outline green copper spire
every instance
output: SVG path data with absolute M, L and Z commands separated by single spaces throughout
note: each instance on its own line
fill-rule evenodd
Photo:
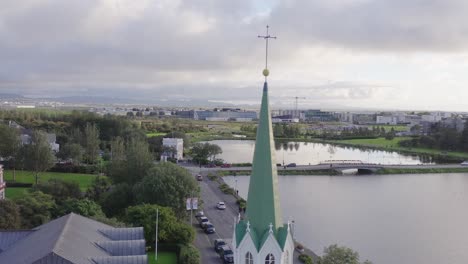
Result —
M 256 141 L 253 162 L 252 172 L 248 194 L 247 209 L 247 219 L 250 223 L 251 229 L 255 230 L 257 235 L 261 237 L 264 233 L 270 229 L 270 223 L 272 226 L 272 230 L 276 233 L 277 229 L 282 226 L 280 207 L 279 201 L 278 180 L 276 164 L 273 133 L 271 119 L 268 96 L 268 85 L 266 81 L 264 84 L 262 100 L 259 121 L 257 129 Z

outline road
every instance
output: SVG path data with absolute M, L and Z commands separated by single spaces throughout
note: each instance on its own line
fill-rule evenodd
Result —
M 216 233 L 212 234 L 205 234 L 198 224 L 197 219 L 193 216 L 193 225 L 196 230 L 195 246 L 200 250 L 201 256 L 201 263 L 205 264 L 218 263 L 223 263 L 219 256 L 214 249 L 214 239 L 221 238 L 225 240 L 230 246 L 232 240 L 235 222 L 238 215 L 238 207 L 236 203 L 236 199 L 231 195 L 227 195 L 220 191 L 218 182 L 210 181 L 206 176 L 207 171 L 203 171 L 204 176 L 203 181 L 199 182 L 201 193 L 201 197 L 203 201 L 203 210 L 205 215 L 216 228 Z M 226 210 L 218 210 L 215 205 L 220 201 L 224 201 L 226 204 Z M 299 255 L 296 251 L 294 254 L 294 264 L 299 264 L 298 255 Z M 307 249 L 306 248 L 306 253 L 312 256 L 316 257 L 314 253 Z M 199 170 L 192 170 L 192 174 L 195 176 Z

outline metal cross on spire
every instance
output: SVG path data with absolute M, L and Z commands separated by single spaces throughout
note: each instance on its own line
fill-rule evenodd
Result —
M 270 38 L 275 39 L 276 39 L 276 36 L 270 36 L 269 33 L 269 27 L 267 24 L 266 29 L 266 35 L 264 36 L 258 35 L 258 38 L 262 38 L 265 39 L 266 43 L 266 47 L 265 62 L 265 69 L 263 70 L 263 74 L 265 77 L 265 82 L 269 74 L 268 65 L 268 42 Z

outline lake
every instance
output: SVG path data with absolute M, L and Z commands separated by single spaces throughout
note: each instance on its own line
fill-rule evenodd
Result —
M 294 218 L 295 224 L 295 238 L 320 255 L 324 247 L 335 243 L 349 247 L 359 252 L 362 260 L 369 259 L 375 264 L 412 264 L 416 263 L 433 264 L 457 264 L 468 263 L 468 174 L 426 174 L 367 176 L 279 176 L 280 198 L 284 221 Z M 227 183 L 239 189 L 239 194 L 246 198 L 250 176 L 224 177 Z
M 434 162 L 429 156 L 409 155 L 405 155 L 394 152 L 370 149 L 359 149 L 350 147 L 336 146 L 328 144 L 305 142 L 286 142 L 286 143 L 276 143 L 276 162 L 283 164 L 295 163 L 299 165 L 317 164 L 326 160 L 360 160 L 364 162 L 380 164 L 429 164 Z M 229 163 L 243 163 L 252 162 L 255 141 L 251 140 L 215 140 L 209 142 L 218 145 L 222 148 L 223 153 L 218 157 Z

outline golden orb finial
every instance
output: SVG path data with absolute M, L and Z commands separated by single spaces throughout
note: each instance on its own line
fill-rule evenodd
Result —
M 269 74 L 269 71 L 266 67 L 263 71 L 263 74 L 266 78 Z

